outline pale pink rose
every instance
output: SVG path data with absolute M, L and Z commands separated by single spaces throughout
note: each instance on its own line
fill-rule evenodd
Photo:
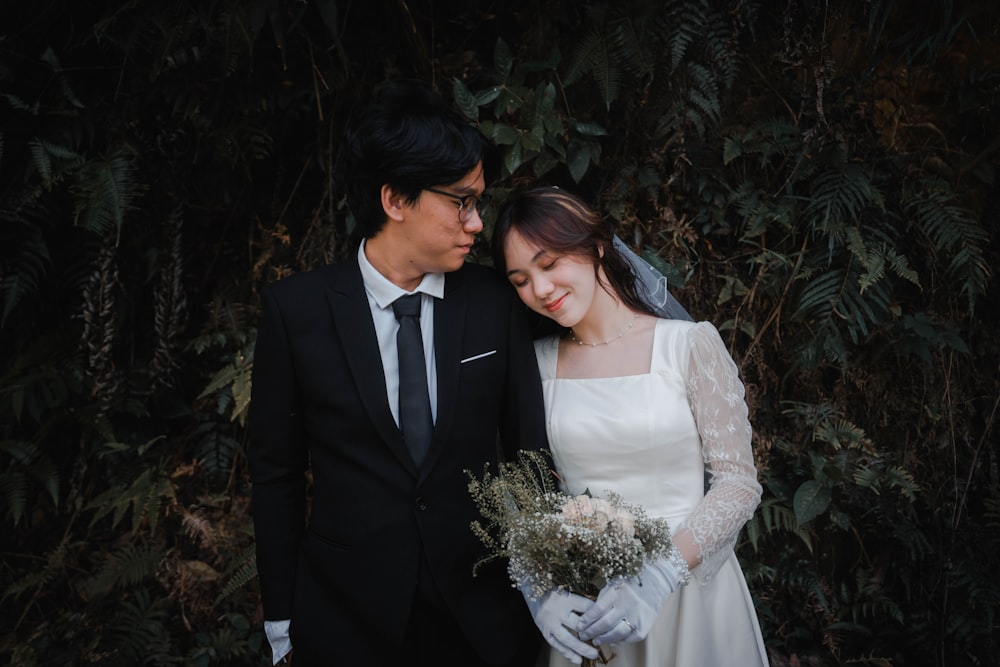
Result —
M 629 512 L 623 509 L 618 508 L 615 513 L 613 520 L 618 523 L 622 532 L 628 537 L 634 537 L 635 533 L 635 520 Z
M 579 495 L 572 498 L 565 503 L 562 508 L 562 515 L 571 522 L 576 522 L 585 517 L 589 517 L 593 512 L 590 497 L 586 495 Z
M 595 498 L 582 494 L 569 499 L 563 506 L 561 512 L 565 520 L 570 523 L 587 526 L 594 530 L 602 531 L 607 529 L 609 525 L 614 524 L 618 530 L 630 537 L 634 537 L 635 529 L 635 520 L 627 510 L 615 506 L 605 499 Z
M 594 515 L 603 515 L 602 519 L 606 520 L 610 520 L 616 512 L 615 508 L 606 500 L 599 498 L 595 499 L 591 499 L 592 513 Z

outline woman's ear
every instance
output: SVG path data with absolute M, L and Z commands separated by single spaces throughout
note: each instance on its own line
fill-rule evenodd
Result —
M 383 184 L 381 191 L 381 204 L 386 215 L 389 219 L 398 221 L 403 219 L 404 215 L 405 200 L 401 194 L 397 192 L 388 184 Z

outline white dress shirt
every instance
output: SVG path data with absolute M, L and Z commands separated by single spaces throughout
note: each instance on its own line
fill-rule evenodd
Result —
M 394 417 L 399 424 L 398 405 L 399 378 L 396 339 L 398 324 L 392 309 L 392 303 L 401 296 L 410 294 L 387 279 L 371 265 L 364 253 L 366 243 L 362 242 L 358 252 L 358 260 L 378 339 L 384 372 L 388 399 Z M 443 273 L 428 273 L 414 291 L 421 293 L 421 305 L 420 324 L 427 374 L 432 417 L 436 423 L 437 401 L 436 362 L 434 348 L 433 312 L 436 299 L 443 298 L 445 278 Z

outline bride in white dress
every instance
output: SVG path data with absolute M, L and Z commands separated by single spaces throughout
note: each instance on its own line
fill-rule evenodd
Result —
M 629 262 L 615 246 L 611 232 L 580 198 L 558 188 L 539 188 L 517 194 L 504 206 L 493 233 L 495 261 L 528 307 L 558 324 L 560 332 L 535 342 L 543 385 L 550 446 L 557 471 L 568 493 L 617 494 L 670 523 L 678 557 L 648 565 L 637 578 L 607 584 L 595 602 L 560 591 L 534 601 L 525 596 L 536 622 L 551 646 L 548 666 L 561 667 L 597 657 L 592 645 L 604 646 L 612 667 L 767 667 L 768 661 L 753 602 L 734 551 L 738 535 L 759 504 L 761 493 L 752 454 L 748 410 L 737 368 L 713 324 L 660 317 L 639 288 Z

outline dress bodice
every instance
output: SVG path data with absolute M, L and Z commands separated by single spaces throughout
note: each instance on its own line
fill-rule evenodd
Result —
M 567 491 L 575 495 L 588 490 L 597 497 L 615 491 L 628 501 L 641 504 L 649 515 L 669 519 L 671 527 L 692 512 L 704 495 L 703 473 L 704 468 L 695 421 L 688 402 L 685 383 L 686 361 L 676 347 L 658 339 L 680 330 L 658 324 L 654 331 L 654 349 L 665 348 L 669 355 L 653 354 L 650 373 L 606 378 L 564 379 L 555 377 L 558 343 L 556 338 L 547 339 L 538 349 L 546 406 L 548 433 L 554 461 Z

